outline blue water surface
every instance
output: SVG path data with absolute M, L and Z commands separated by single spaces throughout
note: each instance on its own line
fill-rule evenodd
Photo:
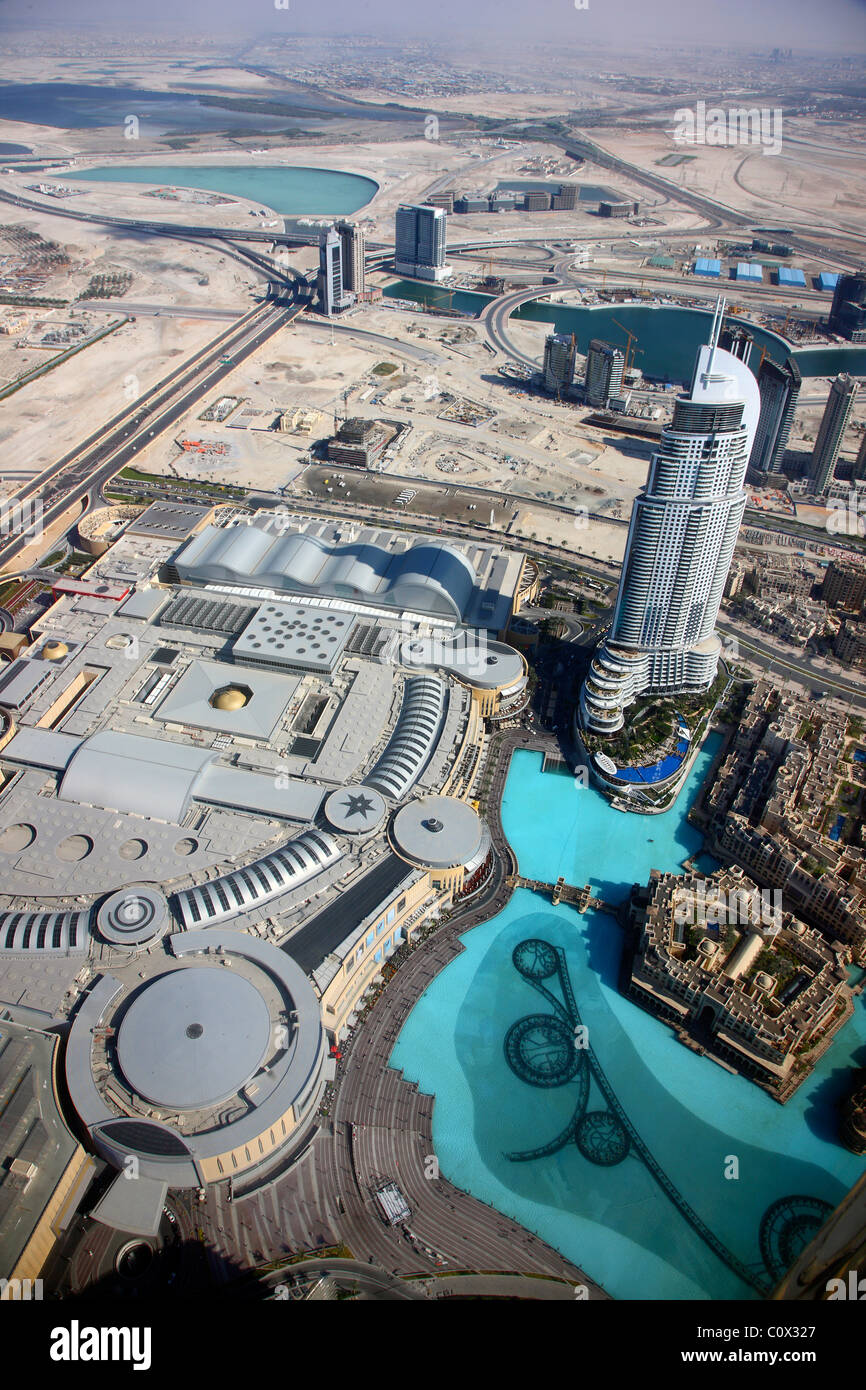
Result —
M 681 1046 L 668 1027 L 619 994 L 617 981 L 623 936 L 613 917 L 599 911 L 584 914 L 519 888 L 500 915 L 463 936 L 465 951 L 430 984 L 402 1029 L 390 1061 L 435 1098 L 433 1136 L 443 1175 L 547 1239 L 617 1298 L 755 1298 L 771 1287 L 823 1216 L 863 1171 L 863 1163 L 837 1141 L 836 1103 L 848 1084 L 848 1066 L 866 1061 L 866 1010 L 860 997 L 854 1015 L 810 1078 L 783 1108 L 752 1083 Z M 513 759 L 503 802 L 503 824 L 525 877 L 592 884 L 596 895 L 617 903 L 654 868 L 673 871 L 701 849 L 701 837 L 684 818 L 718 746 L 713 736 L 706 743 L 674 808 L 660 817 L 618 813 L 594 790 L 541 771 L 541 755 L 519 751 Z M 581 1023 L 586 1025 L 600 1079 L 594 1074 L 587 1107 L 597 1118 L 612 1095 L 638 1137 L 625 1159 L 608 1167 L 588 1160 L 572 1140 L 547 1156 L 521 1161 L 509 1156 L 544 1146 L 567 1129 L 576 1104 L 577 1081 L 541 1088 L 516 1076 L 506 1060 L 504 1042 L 511 1025 L 530 1015 L 552 1016 L 554 1008 L 513 966 L 512 951 L 526 939 L 542 939 L 563 952 Z
M 84 181 L 130 183 L 203 189 L 242 198 L 287 216 L 316 214 L 327 215 L 350 215 L 369 202 L 379 188 L 373 179 L 344 171 L 290 166 L 226 165 L 123 165 L 119 164 L 63 174 L 64 181 L 78 179 Z
M 578 351 L 585 354 L 591 339 L 595 338 L 626 347 L 625 329 L 635 335 L 636 364 L 650 380 L 672 383 L 689 383 L 698 349 L 707 339 L 711 311 L 664 305 L 620 304 L 589 306 L 531 301 L 513 311 L 511 319 L 550 324 L 550 331 L 575 335 Z M 743 318 L 743 323 L 756 340 L 750 364 L 755 371 L 762 348 L 777 362 L 784 362 L 789 355 L 794 358 L 803 377 L 826 376 L 846 371 L 854 375 L 866 375 L 866 345 L 850 344 L 795 349 L 781 337 Z M 383 290 L 385 297 L 396 297 L 453 309 L 477 316 L 490 301 L 490 296 L 412 281 L 394 281 Z M 671 293 L 682 293 L 682 286 L 672 287 Z

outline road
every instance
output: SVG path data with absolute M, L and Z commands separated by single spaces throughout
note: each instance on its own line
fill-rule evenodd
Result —
M 24 486 L 17 495 L 24 497 L 38 491 L 43 501 L 43 524 L 45 528 L 71 504 L 85 497 L 93 488 L 100 488 L 121 469 L 136 460 L 140 451 L 172 426 L 205 395 L 224 380 L 244 360 L 306 308 L 306 301 L 288 307 L 267 303 L 258 307 L 172 375 L 167 386 L 159 385 L 77 451 Z M 7 568 L 28 542 L 25 535 L 11 537 L 0 549 L 0 568 Z M 231 362 L 221 362 L 223 356 L 231 357 Z
M 127 315 L 140 316 L 163 316 L 213 320 L 237 321 L 243 314 L 243 310 L 229 307 L 223 308 L 194 305 L 148 304 L 127 302 L 124 298 L 121 305 L 117 300 L 96 300 L 78 301 L 76 305 L 77 310 L 96 313 L 107 312 L 116 314 L 120 311 Z
M 728 622 L 718 621 L 716 627 L 720 633 L 735 638 L 739 646 L 749 659 L 768 669 L 775 667 L 780 668 L 780 675 L 786 671 L 791 672 L 791 678 L 801 683 L 805 682 L 814 690 L 826 690 L 848 701 L 856 708 L 866 711 L 866 691 L 862 677 L 849 679 L 834 672 L 830 672 L 804 656 L 785 653 L 749 630 L 744 634 L 743 628 L 734 626 Z
M 760 223 L 760 215 L 740 211 L 628 162 L 597 144 L 583 132 L 578 132 L 573 136 L 566 138 L 552 136 L 549 142 L 565 150 L 575 150 L 600 167 L 619 172 L 635 182 L 662 194 L 666 200 L 685 205 L 700 213 L 715 223 L 716 230 L 751 228 Z M 795 249 L 810 255 L 840 257 L 853 269 L 856 265 L 849 250 L 840 251 L 824 243 L 834 240 L 834 234 L 822 229 L 823 242 L 816 241 L 795 232 L 784 239 Z M 866 249 L 866 238 L 847 231 L 836 238 L 858 246 L 862 252 Z
M 398 353 L 414 360 L 433 365 L 441 364 L 447 360 L 443 355 L 431 350 L 377 333 L 344 323 L 337 323 L 330 319 L 309 317 L 305 322 L 305 328 L 347 336 L 354 336 L 367 343 L 371 343 L 381 346 L 382 350 L 391 353 Z
M 16 206 L 60 217 L 151 235 L 163 235 L 176 238 L 210 239 L 272 243 L 298 246 L 318 244 L 318 232 L 306 234 L 290 233 L 263 226 L 259 223 L 249 228 L 233 228 L 166 223 L 153 220 L 144 221 L 83 212 L 30 199 L 0 190 L 0 201 Z

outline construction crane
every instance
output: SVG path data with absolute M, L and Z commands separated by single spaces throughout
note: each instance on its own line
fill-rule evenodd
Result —
M 632 333 L 616 320 L 612 320 L 612 323 L 619 327 L 623 333 L 625 333 L 628 340 L 626 348 L 623 370 L 623 377 L 629 369 L 630 363 L 633 353 L 632 348 L 632 344 L 638 341 L 637 335 Z
M 443 287 L 440 293 L 447 294 L 448 298 L 448 309 L 451 310 L 453 306 L 453 296 L 454 292 L 453 288 L 447 288 Z

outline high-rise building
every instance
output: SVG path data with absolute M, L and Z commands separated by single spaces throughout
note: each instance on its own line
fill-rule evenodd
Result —
M 854 465 L 852 477 L 854 482 L 861 481 L 866 481 L 866 433 L 864 433 Z
M 753 335 L 741 324 L 728 321 L 723 327 L 719 336 L 719 347 L 739 358 L 748 365 L 754 340 Z
M 825 574 L 822 591 L 822 597 L 827 606 L 846 608 L 857 614 L 866 608 L 866 566 L 859 562 L 834 560 L 829 565 Z
M 544 388 L 551 393 L 563 393 L 569 390 L 573 382 L 574 376 L 576 348 L 574 334 L 549 334 L 545 342 L 543 372 Z
M 811 490 L 814 495 L 820 495 L 826 492 L 832 480 L 844 432 L 847 425 L 858 389 L 858 383 L 846 373 L 841 373 L 832 381 L 828 399 L 819 429 L 813 454 L 809 477 Z
M 365 272 L 365 238 L 363 230 L 356 224 L 344 220 L 336 223 L 336 230 L 341 240 L 341 263 L 343 288 L 357 299 L 363 295 L 366 287 Z
M 866 342 L 866 270 L 860 270 L 856 274 L 842 275 L 836 284 L 829 320 L 830 331 L 838 334 L 854 342 Z
M 746 502 L 743 484 L 760 408 L 757 382 L 744 362 L 717 346 L 723 303 L 714 316 L 709 345 L 700 348 L 690 388 L 677 398 L 672 423 L 663 430 L 659 449 L 651 458 L 647 486 L 634 503 L 614 616 L 606 638 L 594 656 L 580 695 L 580 720 L 585 730 L 615 734 L 624 724 L 624 708 L 641 695 L 660 696 L 707 689 L 715 678 L 722 646 L 714 627 Z
M 777 364 L 770 357 L 765 357 L 759 368 L 757 377 L 760 396 L 760 413 L 749 462 L 748 481 L 756 483 L 763 482 L 768 474 L 779 474 L 789 439 L 802 380 L 800 372 L 794 360 L 789 357 L 784 365 Z
M 590 342 L 586 359 L 585 378 L 585 396 L 588 404 L 598 407 L 606 407 L 611 396 L 620 396 L 622 392 L 624 361 L 624 355 L 620 349 L 597 339 Z
M 451 275 L 451 267 L 445 264 L 447 214 L 442 208 L 425 205 L 402 205 L 397 208 L 395 223 L 395 268 L 398 274 L 406 274 L 417 278 L 439 281 Z
M 553 196 L 553 206 L 555 210 L 569 210 L 574 209 L 577 205 L 577 185 L 573 183 L 562 183 L 559 187 L 558 193 Z
M 342 243 L 340 235 L 332 225 L 320 238 L 318 288 L 320 306 L 323 312 L 329 316 L 342 311 L 352 303 L 352 297 L 345 289 L 343 276 Z

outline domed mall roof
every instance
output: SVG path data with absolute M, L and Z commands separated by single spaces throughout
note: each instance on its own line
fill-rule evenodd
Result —
M 239 688 L 235 687 L 228 687 L 214 695 L 211 702 L 214 708 L 226 711 L 230 711 L 242 708 L 248 703 L 249 695 Z

